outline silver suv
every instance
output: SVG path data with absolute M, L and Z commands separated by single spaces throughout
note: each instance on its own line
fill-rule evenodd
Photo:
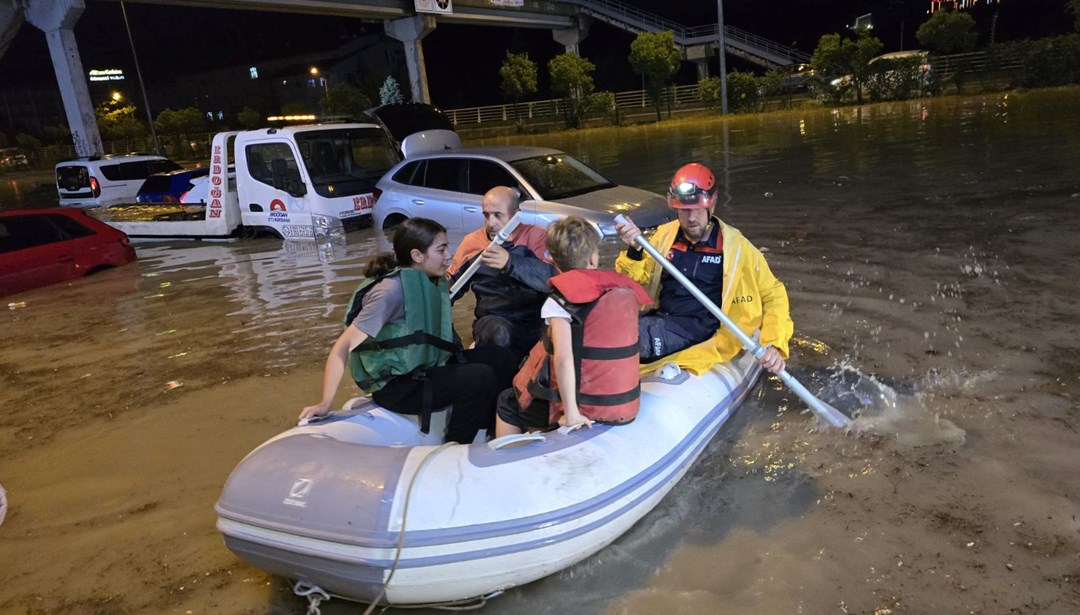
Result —
M 125 203 L 135 203 L 138 191 L 148 176 L 155 173 L 172 171 L 182 169 L 180 165 L 162 156 L 142 154 L 96 156 L 60 162 L 55 166 L 59 205 L 84 207 L 107 206 Z

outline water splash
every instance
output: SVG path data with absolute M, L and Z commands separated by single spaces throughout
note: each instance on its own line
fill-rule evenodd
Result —
M 910 385 L 894 381 L 891 386 L 877 377 L 862 373 L 856 366 L 844 361 L 831 369 L 820 394 L 823 399 L 853 418 L 849 431 L 860 436 L 873 436 L 892 439 L 902 447 L 911 448 L 940 445 L 963 446 L 967 433 L 926 404 L 932 397 Z

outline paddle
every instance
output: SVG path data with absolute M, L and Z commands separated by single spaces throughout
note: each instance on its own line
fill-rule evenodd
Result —
M 656 248 L 650 244 L 644 236 L 639 235 L 636 239 L 636 243 L 661 265 L 664 269 L 677 280 L 742 343 L 743 347 L 758 358 L 762 357 L 767 349 L 746 334 L 668 260 L 662 256 Z M 847 427 L 851 421 L 843 413 L 818 399 L 784 369 L 777 373 L 778 377 L 810 407 L 817 416 L 834 427 Z M 625 224 L 627 220 L 622 214 L 615 216 L 616 224 Z
M 481 259 L 479 253 L 472 263 L 458 280 L 453 285 L 450 290 L 450 296 L 452 300 L 467 284 L 472 275 L 478 270 L 481 265 Z M 498 233 L 488 246 L 499 245 L 507 241 L 512 233 L 521 222 L 519 218 L 520 212 L 514 215 Z

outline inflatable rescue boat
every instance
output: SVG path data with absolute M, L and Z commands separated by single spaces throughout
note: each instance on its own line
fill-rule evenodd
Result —
M 623 425 L 505 437 L 484 443 L 442 445 L 437 438 L 421 433 L 415 422 L 364 400 L 317 423 L 295 427 L 265 442 L 243 459 L 228 479 L 216 508 L 219 528 L 229 549 L 251 565 L 329 595 L 360 601 L 407 605 L 457 602 L 486 596 L 545 577 L 593 554 L 616 539 L 653 508 L 678 481 L 748 393 L 762 370 L 745 351 L 729 364 L 718 365 L 698 377 L 685 373 L 643 376 L 640 412 L 633 422 Z

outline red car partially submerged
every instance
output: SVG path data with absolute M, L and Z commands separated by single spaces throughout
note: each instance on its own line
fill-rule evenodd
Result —
M 0 297 L 81 277 L 104 269 L 121 266 L 136 260 L 136 254 L 126 234 L 86 214 L 82 209 L 54 208 L 44 209 L 0 211 Z

